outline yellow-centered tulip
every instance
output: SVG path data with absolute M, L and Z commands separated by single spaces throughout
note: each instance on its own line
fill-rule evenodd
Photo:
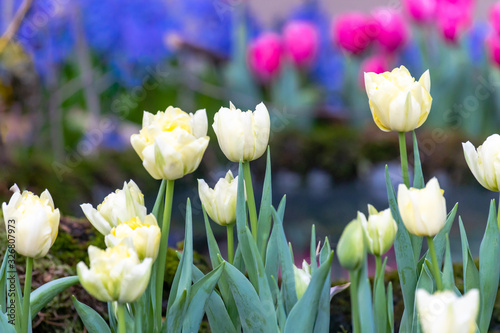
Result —
M 432 104 L 432 98 L 430 94 L 430 77 L 428 69 L 417 82 L 405 67 L 401 66 L 400 68 L 396 68 L 391 72 L 386 72 L 379 74 L 370 72 L 364 74 L 365 87 L 369 100 L 370 109 L 374 120 L 377 126 L 383 131 L 389 131 L 406 132 L 411 131 L 421 126 L 427 118 Z
M 371 205 L 368 206 L 369 215 L 367 220 L 366 216 L 362 213 L 358 211 L 358 219 L 361 223 L 364 233 L 368 252 L 374 255 L 382 255 L 390 249 L 394 241 L 397 230 L 397 225 L 392 216 L 390 209 L 379 212 Z
M 131 303 L 137 300 L 144 292 L 149 282 L 153 259 L 147 258 L 141 262 L 134 250 L 124 245 L 119 245 L 102 250 L 94 246 L 89 246 L 88 250 L 90 265 L 90 270 L 84 262 L 78 263 L 77 270 L 80 282 L 85 289 L 94 297 L 100 301 L 107 302 Z
M 213 221 L 220 225 L 225 226 L 233 224 L 236 222 L 236 209 L 237 197 L 238 175 L 235 179 L 230 169 L 224 178 L 221 178 L 212 190 L 203 179 L 198 179 L 199 197 L 207 213 Z
M 475 149 L 471 142 L 463 143 L 463 148 L 466 161 L 474 176 L 481 185 L 487 189 L 497 192 L 500 190 L 500 135 L 495 134 L 488 137 L 481 146 Z
M 477 289 L 473 289 L 468 292 L 462 297 L 458 297 L 454 292 L 450 291 L 437 292 L 431 296 L 426 290 L 418 289 L 416 293 L 417 309 L 423 333 L 471 333 L 476 332 L 476 326 L 475 321 L 479 311 L 479 293 Z
M 270 118 L 269 113 L 266 107 L 263 103 L 258 104 L 254 112 L 250 111 L 243 112 L 230 103 L 230 108 L 223 107 L 215 114 L 213 128 L 216 134 L 220 148 L 229 160 L 235 162 L 246 162 L 254 160 L 262 156 L 268 145 L 270 130 Z
M 406 228 L 410 233 L 419 236 L 434 236 L 443 228 L 446 222 L 446 201 L 443 194 L 444 192 L 440 187 L 437 178 L 432 178 L 423 189 L 412 188 L 408 189 L 404 184 L 399 184 L 398 195 L 398 206 L 401 217 Z
M 131 180 L 127 183 L 125 182 L 122 190 L 117 190 L 106 197 L 103 202 L 94 209 L 91 204 L 87 203 L 80 205 L 84 213 L 93 226 L 101 233 L 105 235 L 109 234 L 112 228 L 116 227 L 121 223 L 128 221 L 134 217 L 138 217 L 143 222 L 146 215 L 146 208 L 144 205 L 144 197 L 141 191 L 135 183 Z
M 109 234 L 105 237 L 105 242 L 108 247 L 112 247 L 121 244 L 127 245 L 135 249 L 140 260 L 147 258 L 151 258 L 155 260 L 157 256 L 159 248 L 161 235 L 161 231 L 153 214 L 149 214 L 145 218 L 143 223 L 137 216 L 128 221 L 120 224 L 112 229 Z
M 32 258 L 40 258 L 45 256 L 55 241 L 58 234 L 58 230 L 60 219 L 60 214 L 59 209 L 55 209 L 52 198 L 48 190 L 43 191 L 40 197 L 29 191 L 25 191 L 21 192 L 18 186 L 14 185 L 10 190 L 14 192 L 8 204 L 5 201 L 2 206 L 4 220 L 9 242 L 9 247 L 13 249 L 18 253 L 24 256 Z
M 180 109 L 170 106 L 163 112 L 160 111 L 154 115 L 148 112 L 144 112 L 142 128 L 139 134 L 133 134 L 131 137 L 131 144 L 143 162 L 143 165 L 153 178 L 173 180 L 181 178 L 185 175 L 191 173 L 197 169 L 200 163 L 209 141 L 209 137 L 207 136 L 208 122 L 205 110 L 199 110 L 194 114 L 188 114 Z

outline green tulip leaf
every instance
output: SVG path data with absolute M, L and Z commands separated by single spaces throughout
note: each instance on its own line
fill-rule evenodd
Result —
M 274 225 L 271 234 L 269 242 L 267 246 L 265 268 L 268 279 L 278 278 L 278 271 L 280 260 L 278 242 L 278 237 L 279 229 L 275 223 Z M 281 219 L 283 219 L 286 205 L 286 197 L 284 196 L 281 201 L 278 207 L 278 214 Z M 272 283 L 270 283 L 270 284 L 272 288 Z
M 387 332 L 388 317 L 387 316 L 387 298 L 384 281 L 385 273 L 385 269 L 387 260 L 386 256 L 380 270 L 380 271 L 376 277 L 374 283 L 374 292 L 373 299 L 374 297 L 373 305 L 374 317 L 376 332 Z
M 267 151 L 266 170 L 265 175 L 262 195 L 260 209 L 258 218 L 257 237 L 257 245 L 262 259 L 264 259 L 266 254 L 266 247 L 270 234 L 272 222 L 272 214 L 271 210 L 272 200 L 271 172 L 270 147 L 268 147 Z
M 387 313 L 388 325 L 389 329 L 388 331 L 392 333 L 394 332 L 394 308 L 393 297 L 392 282 L 389 282 L 388 286 L 387 287 Z
M 317 333 L 325 332 L 329 331 L 330 321 L 330 303 L 331 297 L 330 293 L 331 289 L 331 270 L 329 270 L 322 289 L 318 305 L 318 311 L 315 322 L 314 327 L 314 332 Z M 329 243 L 328 238 L 325 238 L 325 242 L 320 252 L 320 265 L 326 264 L 324 263 L 328 261 L 329 254 L 331 253 L 331 249 Z M 311 262 L 311 275 L 314 275 L 318 268 L 312 271 L 312 267 L 318 264 Z
M 479 272 L 476 266 L 473 258 L 471 254 L 465 230 L 461 217 L 459 217 L 459 223 L 461 239 L 462 249 L 463 270 L 464 290 L 465 293 L 472 289 L 480 289 L 479 276 Z
M 443 274 L 443 286 L 445 290 L 450 290 L 454 291 L 455 289 L 455 283 L 453 271 L 453 266 L 451 254 L 448 233 L 446 236 L 446 249 L 444 261 Z
M 41 286 L 31 293 L 30 298 L 30 305 L 31 319 L 33 320 L 41 309 L 47 305 L 52 299 L 64 290 L 69 287 L 78 283 L 79 281 L 78 276 L 70 276 L 51 281 Z
M 16 331 L 15 326 L 9 323 L 9 320 L 7 316 L 3 311 L 3 308 L 0 308 L 0 331 L 3 333 L 16 333 Z
M 94 310 L 90 307 L 78 301 L 74 295 L 72 298 L 74 306 L 76 310 L 84 325 L 89 333 L 112 333 L 109 327 L 101 316 Z
M 206 211 L 203 205 L 202 204 L 202 208 L 205 225 L 206 231 L 207 242 L 208 244 L 209 255 L 212 267 L 213 268 L 217 267 L 219 264 L 217 257 L 217 255 L 220 255 L 221 253 L 211 227 Z
M 422 265 L 422 267 L 417 285 L 415 291 L 419 289 L 423 289 L 432 294 L 434 289 L 434 281 L 431 273 L 429 269 L 428 270 L 428 265 L 430 265 L 430 261 L 426 260 L 426 264 Z M 416 305 L 416 299 L 415 304 L 413 315 L 413 328 L 415 332 L 420 333 L 421 329 L 418 313 Z

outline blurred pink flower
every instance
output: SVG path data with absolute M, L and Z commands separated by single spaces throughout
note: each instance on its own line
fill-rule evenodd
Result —
M 500 67 L 500 36 L 495 32 L 497 31 L 491 31 L 491 32 L 486 39 L 487 48 L 489 52 L 489 56 L 491 61 L 496 65 Z
M 353 12 L 339 15 L 333 23 L 331 29 L 331 37 L 336 44 L 346 51 L 356 55 L 364 51 L 370 44 L 377 33 L 377 27 L 369 17 L 363 14 Z
M 490 18 L 490 22 L 496 33 L 500 35 L 500 2 L 495 3 L 490 9 L 490 13 L 489 18 Z
M 461 36 L 472 24 L 472 18 L 474 2 L 473 0 L 439 0 L 437 10 L 437 19 L 438 27 L 444 39 L 455 44 Z
M 361 63 L 359 77 L 359 83 L 363 90 L 365 86 L 364 81 L 364 72 L 373 72 L 379 74 L 390 70 L 386 56 L 381 54 L 376 54 L 367 58 Z
M 247 58 L 250 68 L 254 75 L 262 82 L 267 83 L 278 74 L 281 66 L 281 60 L 283 52 L 283 48 L 281 38 L 277 33 L 267 32 L 262 34 L 250 43 Z
M 310 65 L 314 60 L 317 54 L 319 45 L 319 33 L 317 28 L 314 24 L 304 21 L 290 21 L 284 28 L 283 33 L 284 47 L 288 55 L 294 64 L 299 67 L 304 67 Z
M 404 0 L 403 2 L 406 10 L 409 15 L 413 18 L 413 20 L 420 24 L 426 23 L 430 22 L 434 18 L 436 11 L 437 4 L 437 0 Z
M 398 12 L 389 8 L 379 8 L 372 13 L 373 17 L 378 26 L 379 33 L 375 37 L 382 49 L 387 52 L 392 53 L 406 44 L 409 37 L 409 30 L 401 14 Z

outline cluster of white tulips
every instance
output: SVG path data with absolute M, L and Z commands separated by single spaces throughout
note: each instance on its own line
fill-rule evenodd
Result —
M 169 293 L 166 310 L 163 306 L 164 277 L 175 181 L 197 169 L 209 144 L 207 115 L 204 109 L 191 114 L 171 106 L 155 115 L 144 111 L 143 128 L 131 137 L 131 143 L 152 178 L 162 180 L 154 208 L 148 215 L 142 192 L 132 180 L 124 183 L 123 189 L 111 193 L 95 208 L 88 202 L 80 206 L 89 221 L 105 238 L 106 249 L 88 247 L 89 267 L 82 261 L 77 266 L 78 275 L 52 281 L 30 296 L 33 260 L 45 256 L 56 239 L 60 216 L 47 190 L 39 197 L 14 185 L 11 200 L 1 206 L 10 243 L 0 271 L 0 295 L 5 295 L 11 267 L 9 256 L 15 252 L 27 258 L 24 296 L 16 282 L 14 294 L 0 300 L 0 332 L 31 332 L 31 319 L 59 292 L 78 282 L 96 299 L 109 303 L 109 324 L 90 307 L 73 299 L 74 305 L 88 332 L 155 332 L 196 332 L 205 315 L 213 332 L 329 332 L 331 297 L 349 285 L 332 288 L 330 278 L 333 254 L 327 237 L 320 247 L 312 225 L 309 262 L 304 260 L 301 269 L 294 265 L 292 245 L 287 241 L 283 226 L 286 196 L 275 209 L 272 200 L 270 153 L 268 149 L 270 118 L 264 103 L 257 105 L 255 111 L 241 111 L 231 103 L 229 108 L 222 107 L 215 115 L 213 125 L 220 148 L 228 160 L 239 164 L 238 177 L 230 171 L 211 188 L 203 179 L 198 180 L 212 271 L 205 275 L 193 263 L 191 202 L 187 200 L 184 249 Z M 460 219 L 464 276 L 463 296 L 455 285 L 448 235 L 457 212 L 457 205 L 447 214 L 445 197 L 436 177 L 424 182 L 415 130 L 424 123 L 431 109 L 430 76 L 427 70 L 417 82 L 405 67 L 381 74 L 365 73 L 365 83 L 373 118 L 380 130 L 399 132 L 403 182 L 396 193 L 386 170 L 386 177 L 389 208 L 380 211 L 368 204 L 368 215 L 361 212 L 346 226 L 336 248 L 340 265 L 349 271 L 353 333 L 394 332 L 393 287 L 384 283 L 387 252 L 393 245 L 405 307 L 399 332 L 488 332 L 500 275 L 500 237 L 494 201 L 490 203 L 490 213 L 480 251 L 478 270 L 471 255 L 464 227 Z M 466 160 L 475 177 L 487 189 L 499 191 L 500 167 L 500 135 L 494 134 L 477 151 L 469 141 L 463 145 Z M 259 210 L 254 196 L 250 162 L 263 156 L 267 149 L 267 166 Z M 227 260 L 223 257 L 208 218 L 227 229 Z M 413 131 L 414 179 L 410 187 L 405 132 Z M 376 266 L 374 282 L 371 287 L 367 274 L 367 254 L 374 255 Z M 428 243 L 428 250 L 422 251 L 423 237 Z M 14 303 L 14 317 L 7 310 Z

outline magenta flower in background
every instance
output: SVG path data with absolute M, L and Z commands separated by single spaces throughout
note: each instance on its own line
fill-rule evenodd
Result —
M 332 25 L 331 32 L 333 41 L 342 49 L 355 55 L 362 53 L 371 43 L 378 32 L 377 27 L 369 17 L 363 14 L 354 12 L 352 13 L 348 13 L 338 16 Z
M 317 26 L 310 22 L 296 20 L 288 23 L 283 30 L 283 42 L 286 53 L 291 61 L 298 67 L 306 67 L 312 64 L 317 55 L 319 46 L 319 34 Z
M 489 57 L 492 63 L 493 63 L 497 66 L 500 67 L 500 36 L 494 31 L 493 31 L 487 36 L 486 41 Z
M 490 21 L 491 24 L 496 33 L 496 34 L 500 35 L 500 2 L 495 3 L 490 9 L 489 17 Z
M 373 72 L 379 74 L 390 70 L 387 58 L 384 54 L 376 54 L 367 58 L 361 63 L 359 77 L 359 82 L 361 87 L 363 88 L 365 87 L 364 78 L 364 72 Z
M 283 50 L 282 40 L 278 34 L 270 32 L 267 32 L 262 34 L 250 43 L 248 50 L 248 57 L 247 59 L 252 72 L 261 82 L 266 83 L 275 77 L 279 73 L 281 66 L 281 61 Z
M 378 43 L 383 50 L 389 53 L 392 53 L 404 46 L 409 38 L 409 30 L 401 14 L 394 10 L 387 8 L 379 8 L 374 11 L 372 15 L 378 27 L 378 33 L 375 37 Z
M 404 0 L 403 3 L 407 13 L 408 13 L 415 22 L 422 24 L 428 23 L 433 20 L 436 12 L 437 4 L 437 0 Z
M 472 24 L 472 19 L 474 3 L 473 0 L 439 0 L 437 8 L 437 21 L 438 27 L 444 39 L 449 42 L 456 43 L 466 30 L 469 29 Z

